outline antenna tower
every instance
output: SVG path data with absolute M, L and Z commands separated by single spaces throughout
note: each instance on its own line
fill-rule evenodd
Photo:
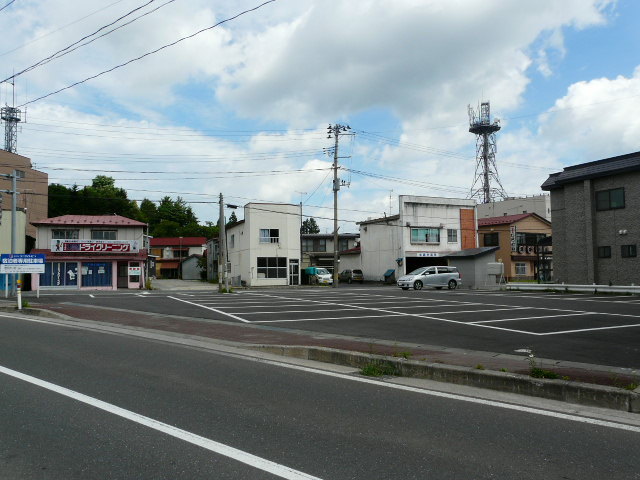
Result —
M 468 110 L 470 125 L 469 132 L 476 134 L 476 166 L 474 180 L 471 189 L 470 198 L 476 198 L 480 199 L 482 203 L 490 203 L 497 197 L 506 198 L 506 194 L 499 178 L 495 161 L 496 145 L 496 138 L 495 133 L 500 130 L 500 122 L 497 118 L 491 124 L 490 115 L 490 104 L 488 101 L 481 103 L 477 113 L 469 104 Z M 493 187 L 490 185 L 493 180 Z
M 18 124 L 22 119 L 21 115 L 22 113 L 20 109 L 15 106 L 15 83 L 11 83 L 13 90 L 13 106 L 11 107 L 7 105 L 0 108 L 0 118 L 5 124 L 5 136 L 4 149 L 9 152 L 16 153 L 17 145 L 17 134 Z

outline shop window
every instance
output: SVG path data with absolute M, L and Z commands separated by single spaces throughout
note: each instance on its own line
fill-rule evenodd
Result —
M 448 243 L 457 243 L 457 239 L 458 235 L 456 234 L 459 232 L 455 229 L 447 229 L 447 239 Z
M 286 257 L 257 257 L 257 268 L 258 278 L 287 278 L 287 261 Z
M 635 244 L 631 244 L 633 245 L 622 245 L 621 248 L 621 257 L 626 258 L 636 257 L 637 255 L 637 249 Z
M 77 262 L 45 262 L 45 273 L 40 275 L 40 286 L 54 286 L 58 287 L 71 286 L 76 286 L 78 281 L 78 273 Z
M 619 188 L 600 191 L 596 192 L 596 210 L 601 211 L 615 209 L 620 209 L 625 207 L 625 201 L 624 188 Z
M 611 247 L 609 246 L 600 246 L 598 247 L 597 248 L 597 254 L 598 258 L 611 258 Z

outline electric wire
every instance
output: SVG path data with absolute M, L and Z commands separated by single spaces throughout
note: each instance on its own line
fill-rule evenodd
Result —
M 10 0 L 9 2 L 2 7 L 0 8 L 0 12 L 7 8 L 8 7 L 16 1 L 14 0 Z

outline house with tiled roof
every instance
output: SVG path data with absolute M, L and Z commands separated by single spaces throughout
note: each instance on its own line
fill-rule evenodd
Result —
M 160 278 L 182 278 L 182 262 L 194 255 L 202 256 L 206 249 L 206 245 L 207 241 L 206 237 L 155 237 L 150 239 L 151 254 L 155 262 L 155 275 Z
M 610 284 L 625 285 L 640 284 L 640 258 L 636 252 L 640 239 L 640 151 L 618 156 L 571 166 L 549 176 L 541 188 L 551 193 L 551 209 L 554 225 L 554 277 L 559 281 L 572 284 Z
M 548 247 L 541 248 L 540 241 L 552 235 L 551 222 L 535 213 L 521 213 L 523 214 L 507 215 L 478 219 L 478 233 L 481 247 L 499 247 L 496 253 L 496 260 L 504 264 L 504 277 L 508 280 L 550 280 L 550 256 Z
M 64 215 L 57 217 L 47 218 L 31 222 L 37 229 L 36 247 L 29 253 L 46 255 L 45 273 L 31 275 L 32 289 L 50 289 L 113 290 L 120 288 L 136 289 L 143 288 L 145 284 L 148 250 L 145 243 L 147 224 L 118 215 Z

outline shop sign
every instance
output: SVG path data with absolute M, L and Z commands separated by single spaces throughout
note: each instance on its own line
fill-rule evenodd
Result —
M 129 276 L 137 276 L 141 275 L 141 267 L 139 266 L 129 266 L 128 268 L 128 272 Z
M 51 252 L 58 252 L 91 253 L 139 253 L 139 242 L 136 240 L 91 240 L 57 239 L 51 241 Z
M 2 254 L 0 257 L 0 273 L 45 273 L 45 254 Z
M 418 254 L 417 252 L 417 257 L 438 257 L 438 253 L 432 252 L 419 252 Z
M 510 228 L 510 235 L 511 251 L 516 253 L 517 249 L 517 229 L 516 225 L 511 225 Z

